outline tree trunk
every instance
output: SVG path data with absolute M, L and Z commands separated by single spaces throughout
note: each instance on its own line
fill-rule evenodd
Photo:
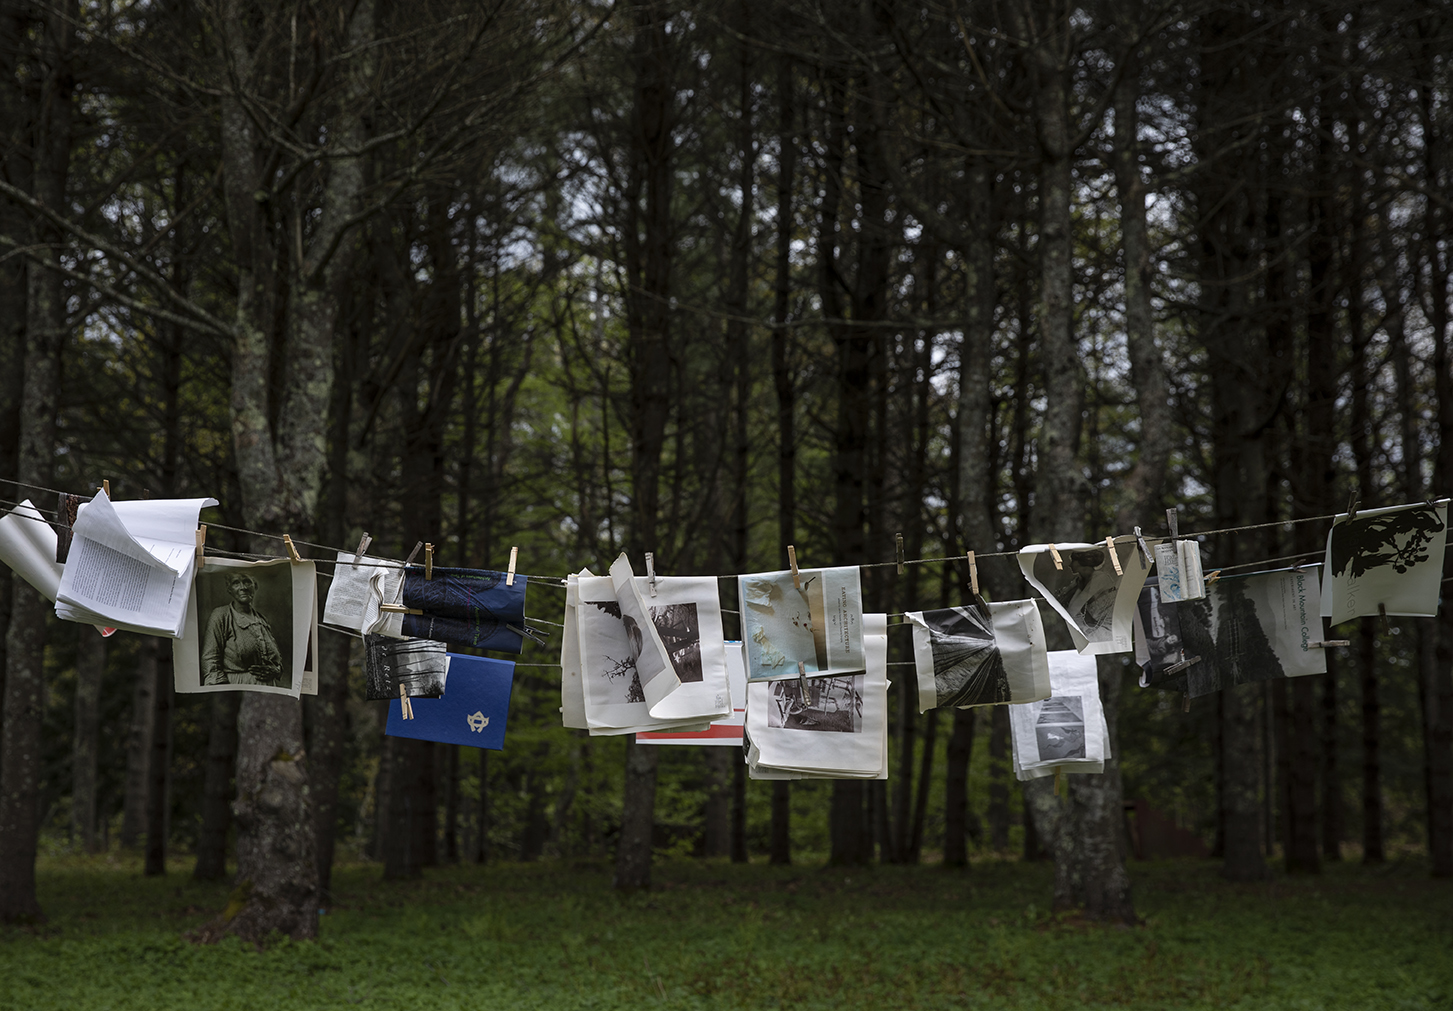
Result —
M 729 748 L 707 748 L 704 755 L 707 781 L 707 796 L 704 813 L 703 855 L 709 858 L 729 856 L 731 851 L 731 798 L 729 784 L 729 771 L 732 754 Z
M 618 846 L 613 887 L 623 890 L 649 889 L 651 882 L 651 859 L 654 800 L 657 775 L 658 747 L 639 745 L 632 734 L 626 749 L 626 773 L 620 841 Z
M 204 785 L 202 818 L 193 877 L 200 881 L 220 880 L 225 876 L 228 835 L 231 822 L 231 799 L 234 795 L 233 777 L 238 741 L 238 715 L 240 704 L 240 692 L 218 692 L 211 696 L 207 762 Z
M 480 749 L 479 754 L 478 780 L 479 792 L 477 800 L 477 840 L 475 856 L 475 863 L 484 864 L 489 859 L 489 842 L 490 822 L 487 750 Z
M 146 797 L 149 780 L 149 767 L 155 711 L 154 697 L 156 685 L 154 637 L 142 637 L 136 652 L 132 713 L 126 743 L 127 763 L 124 786 L 123 813 L 120 842 L 123 849 L 133 849 L 138 846 L 146 825 Z
M 1378 864 L 1384 862 L 1383 811 L 1380 777 L 1380 718 L 1381 710 L 1378 689 L 1375 639 L 1377 618 L 1365 617 L 1359 621 L 1358 654 L 1358 668 L 1361 691 L 1362 737 L 1363 864 Z
M 790 801 L 790 781 L 773 781 L 772 786 L 769 852 L 769 861 L 772 865 L 785 866 L 792 864 L 791 852 L 790 823 L 791 808 Z
M 727 749 L 732 771 L 732 793 L 730 855 L 732 863 L 747 863 L 749 859 L 746 826 L 746 804 L 747 774 L 745 763 L 741 761 L 736 749 Z
M 166 861 L 169 849 L 171 765 L 173 746 L 172 714 L 174 698 L 174 684 L 172 655 L 169 642 L 158 639 L 156 643 L 156 683 L 153 695 L 155 707 L 147 798 L 147 822 L 144 875 L 159 876 L 166 874 Z
M 944 855 L 943 862 L 946 867 L 968 867 L 967 845 L 968 807 L 968 774 L 973 745 L 976 717 L 976 711 L 972 709 L 953 709 L 953 729 L 948 744 L 946 775 Z
M 925 713 L 925 727 L 915 806 L 908 844 L 908 862 L 916 864 L 921 858 L 925 822 L 929 799 L 933 765 L 936 751 L 936 739 L 938 723 L 938 710 L 931 710 Z
M 97 806 L 96 786 L 99 719 L 98 707 L 106 660 L 106 640 L 93 629 L 79 624 L 75 629 L 79 637 L 76 674 L 75 714 L 72 756 L 72 803 L 71 826 L 84 852 L 97 852 L 96 826 Z
M 1338 672 L 1340 665 L 1334 650 L 1326 650 L 1328 672 L 1322 682 L 1321 706 L 1323 719 L 1321 740 L 1322 760 L 1322 790 L 1321 803 L 1322 825 L 1322 855 L 1324 861 L 1341 862 L 1341 843 L 1345 833 L 1341 778 L 1338 760 Z
M 1009 846 L 1010 811 L 1009 806 L 1011 763 L 1009 753 L 1009 717 L 1006 707 L 994 706 L 990 714 L 989 765 L 990 776 L 988 806 L 987 811 L 991 846 L 998 852 L 1006 852 Z
M 458 764 L 459 758 L 458 745 L 446 744 L 441 746 L 444 761 L 444 804 L 445 810 L 444 839 L 444 863 L 453 865 L 459 862 L 458 825 L 458 785 L 459 777 Z
M 865 831 L 864 790 L 862 781 L 834 780 L 832 786 L 829 820 L 830 848 L 829 866 L 862 866 L 870 862 L 872 838 Z

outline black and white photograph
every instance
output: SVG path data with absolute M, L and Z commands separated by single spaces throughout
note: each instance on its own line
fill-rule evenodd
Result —
M 1078 697 L 1070 696 L 1061 698 L 1053 697 L 1038 704 L 1038 711 L 1035 721 L 1035 731 L 1040 761 L 1060 761 L 1072 759 L 1082 759 L 1086 757 L 1086 738 L 1083 700 Z
M 961 707 L 1021 703 L 1049 696 L 1049 679 L 1043 628 L 1034 600 L 987 603 L 922 612 L 908 612 L 905 616 L 912 626 L 920 713 L 936 707 Z
M 701 633 L 696 602 L 648 605 L 649 615 L 666 649 L 678 679 L 684 684 L 701 682 L 703 678 L 701 650 Z
M 743 634 L 748 648 L 748 682 L 797 676 L 800 661 L 808 674 L 851 674 L 865 669 L 862 636 L 863 615 L 860 570 L 855 566 L 799 570 L 800 589 L 794 585 L 792 571 L 750 574 L 739 576 L 739 597 L 743 602 Z
M 773 681 L 770 685 L 770 706 L 767 713 L 767 725 L 772 728 L 847 733 L 860 733 L 863 726 L 863 705 L 864 675 L 846 677 L 822 677 L 806 679 L 807 694 L 805 699 L 797 679 Z
M 1336 519 L 1328 535 L 1320 613 L 1335 625 L 1355 617 L 1368 615 L 1433 616 L 1438 610 L 1446 535 L 1447 501 L 1431 505 L 1424 503 L 1358 511 L 1350 520 L 1344 513 Z
M 440 641 L 424 639 L 401 639 L 378 635 L 366 635 L 365 640 L 365 657 L 364 670 L 367 700 L 388 700 L 400 697 L 400 687 L 409 698 L 442 698 L 446 692 L 449 661 L 446 644 Z
M 285 559 L 263 562 L 208 558 L 206 566 L 196 573 L 186 610 L 182 637 L 173 641 L 174 681 L 177 692 L 254 691 L 299 695 L 303 688 L 315 691 L 315 680 L 308 675 L 317 610 L 316 568 L 311 562 L 293 563 Z
M 594 705 L 644 704 L 646 700 L 635 661 L 640 651 L 641 631 L 634 621 L 627 622 L 617 601 L 613 598 L 608 600 L 583 600 L 581 606 L 582 652 L 589 665 L 584 672 L 589 702 Z
M 1142 671 L 1140 682 L 1143 687 L 1166 687 L 1168 681 L 1183 682 L 1184 676 L 1165 675 L 1165 669 L 1183 661 L 1187 657 L 1177 602 L 1163 599 L 1159 577 L 1150 577 L 1142 588 L 1135 618 L 1135 658 Z
M 1062 565 L 1056 567 L 1053 555 L 1046 545 L 1032 545 L 1020 551 L 1018 557 L 1021 570 L 1029 582 L 1065 620 L 1077 650 L 1093 654 L 1128 652 L 1132 646 L 1131 631 L 1134 611 L 1140 588 L 1148 574 L 1132 541 L 1115 546 L 1121 572 L 1117 573 L 1107 544 L 1056 544 Z
M 1207 588 L 1206 598 L 1177 605 L 1186 656 L 1201 656 L 1201 661 L 1186 669 L 1188 694 L 1193 698 L 1215 692 L 1226 686 L 1326 673 L 1325 650 L 1308 644 L 1327 639 L 1315 603 L 1319 597 L 1318 566 L 1312 565 L 1296 570 L 1289 569 L 1243 576 L 1223 576 Z

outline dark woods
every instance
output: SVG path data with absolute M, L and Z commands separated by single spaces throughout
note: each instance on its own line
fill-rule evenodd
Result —
M 807 565 L 892 560 L 898 533 L 911 560 L 1164 527 L 1164 509 L 1179 507 L 1181 530 L 1250 527 L 1206 541 L 1208 569 L 1321 550 L 1326 526 L 1291 519 L 1453 492 L 1453 364 L 1449 364 L 1450 16 L 1441 4 L 861 3 L 731 0 L 697 3 L 213 3 L 0 3 L 0 459 L 7 503 L 111 483 L 117 497 L 216 494 L 218 523 L 351 549 L 365 529 L 394 557 L 427 539 L 442 565 L 500 568 L 518 544 L 522 571 L 550 576 L 653 550 L 658 571 L 724 573 L 781 567 L 790 542 Z M 659 749 L 561 730 L 555 670 L 521 666 L 503 755 L 382 737 L 379 705 L 364 703 L 358 643 L 324 631 L 320 695 L 301 706 L 270 696 L 174 696 L 168 643 L 59 623 L 27 583 L 6 579 L 0 782 L 0 918 L 36 919 L 36 846 L 145 846 L 147 873 L 165 874 L 167 853 L 195 853 L 197 876 L 239 875 L 233 905 L 208 931 L 310 936 L 336 855 L 367 855 L 396 878 L 445 861 L 609 857 L 620 887 L 648 887 L 652 849 L 715 856 L 827 854 L 834 863 L 967 861 L 971 849 L 1053 857 L 1056 905 L 1131 920 L 1123 799 L 1144 798 L 1208 842 L 1233 877 L 1426 848 L 1435 874 L 1453 875 L 1453 617 L 1349 625 L 1327 676 L 1229 689 L 1183 713 L 1179 698 L 1136 689 L 1120 656 L 1101 661 L 1101 686 L 1119 759 L 1103 775 L 1014 783 L 1004 712 L 918 713 L 910 668 L 894 667 L 890 781 L 751 785 L 730 749 Z M 866 606 L 888 612 L 961 603 L 968 572 L 954 561 L 865 570 Z M 984 559 L 979 577 L 994 600 L 1026 595 L 1012 562 Z M 530 585 L 529 613 L 557 621 L 564 595 L 541 580 Z M 279 554 L 278 543 L 214 529 L 209 546 Z M 910 659 L 906 633 L 893 632 L 892 660 Z M 559 640 L 520 659 L 549 665 Z

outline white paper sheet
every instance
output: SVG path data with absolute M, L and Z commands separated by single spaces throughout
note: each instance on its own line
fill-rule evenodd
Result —
M 181 637 L 195 562 L 195 534 L 200 508 L 217 503 L 215 499 L 153 500 L 126 503 L 119 511 L 102 491 L 81 507 L 73 527 L 74 537 L 57 594 L 57 616 L 94 624 L 103 623 L 171 637 Z M 134 525 L 140 536 L 131 533 Z
M 1139 591 L 1149 572 L 1134 540 L 1115 544 L 1115 550 L 1124 575 L 1117 575 L 1105 544 L 1066 543 L 1054 545 L 1061 557 L 1063 569 L 1056 569 L 1048 545 L 1038 544 L 1025 547 L 1018 554 L 1019 565 L 1026 579 L 1064 619 L 1076 648 L 1080 652 L 1094 655 L 1128 652 L 1132 649 L 1132 623 Z
M 57 537 L 53 529 L 28 499 L 0 519 L 0 559 L 48 600 L 54 602 L 57 596 L 64 567 L 55 561 Z
M 747 682 L 747 735 L 750 741 L 747 757 L 750 775 L 755 779 L 804 778 L 886 779 L 887 704 L 887 615 L 865 613 L 860 627 L 865 659 L 865 673 L 804 679 L 809 693 L 804 700 L 797 679 Z
M 677 690 L 681 684 L 657 629 L 648 616 L 645 603 L 636 585 L 633 569 L 625 553 L 621 553 L 611 566 L 610 575 L 636 666 L 636 670 L 649 712 L 656 718 L 655 710 L 665 698 Z
M 1442 581 L 1447 522 L 1447 499 L 1429 507 L 1426 503 L 1362 510 L 1350 521 L 1344 513 L 1334 520 L 1326 545 L 1320 612 L 1333 626 L 1359 616 L 1378 616 L 1380 605 L 1392 616 L 1434 616 L 1437 612 Z
M 355 554 L 338 552 L 322 619 L 327 624 L 349 629 L 356 632 L 388 635 L 397 638 L 402 638 L 403 614 L 379 611 L 379 604 L 397 600 L 405 569 L 398 563 L 385 564 L 384 560 L 364 555 L 354 567 Z
M 654 596 L 650 594 L 650 579 L 638 576 L 632 581 L 636 596 L 673 669 L 679 686 L 649 707 L 653 719 L 714 721 L 728 717 L 732 710 L 718 582 L 715 577 L 658 576 Z
M 588 729 L 581 657 L 579 618 L 580 591 L 579 586 L 581 577 L 594 577 L 590 570 L 586 569 L 580 573 L 567 576 L 566 601 L 561 653 L 562 678 L 561 693 L 561 710 L 563 727 L 570 729 Z
M 746 717 L 746 683 L 744 644 L 740 641 L 732 640 L 725 643 L 726 668 L 732 712 L 729 716 L 713 721 L 706 730 L 693 733 L 681 732 L 638 732 L 636 741 L 643 744 L 720 746 L 741 747 L 743 743 Z
M 257 599 L 254 604 L 259 613 L 273 615 L 268 621 L 285 665 L 284 687 L 262 684 L 203 684 L 201 657 L 207 625 L 199 616 L 198 593 L 190 594 L 185 616 L 184 635 L 173 643 L 174 686 L 178 693 L 205 693 L 221 691 L 250 691 L 286 695 L 296 698 L 303 692 L 305 673 L 311 653 L 314 676 L 311 693 L 316 694 L 316 566 L 310 561 L 295 563 L 285 560 L 252 562 L 209 557 L 201 577 L 224 583 L 231 574 L 239 571 L 253 575 L 256 580 L 269 582 L 274 591 L 270 600 Z M 285 601 L 276 590 L 279 585 L 290 590 Z M 285 627 L 288 634 L 285 644 L 280 633 Z
M 905 614 L 912 624 L 920 713 L 941 706 L 967 707 L 1028 702 L 1049 697 L 1050 686 L 1044 629 L 1034 600 L 989 603 L 989 620 L 974 606 Z
M 1018 779 L 1025 780 L 1051 775 L 1058 769 L 1068 773 L 1103 772 L 1103 763 L 1111 757 L 1108 728 L 1100 698 L 1096 656 L 1070 651 L 1056 651 L 1048 654 L 1052 694 L 1048 699 L 1009 707 L 1015 773 Z

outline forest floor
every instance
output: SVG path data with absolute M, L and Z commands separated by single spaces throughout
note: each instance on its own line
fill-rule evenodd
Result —
M 1318 877 L 1235 887 L 1221 881 L 1209 860 L 1131 865 L 1142 925 L 1134 928 L 1092 925 L 1047 916 L 1051 874 L 1047 866 L 985 859 L 963 874 L 935 867 L 835 869 L 679 861 L 658 862 L 651 893 L 614 895 L 605 864 L 562 862 L 430 870 L 421 882 L 381 884 L 378 866 L 343 866 L 334 877 L 337 896 L 314 943 L 279 942 L 261 951 L 235 942 L 199 947 L 181 937 L 224 906 L 227 887 L 192 883 L 190 861 L 177 861 L 165 879 L 142 879 L 136 862 L 112 857 L 43 859 L 38 882 L 49 921 L 39 928 L 0 930 L 0 1006 L 9 1011 L 135 1009 L 467 1008 L 471 1009 L 742 1008 L 972 1008 L 1185 1007 L 1413 1009 L 1453 1007 L 1453 882 L 1431 881 L 1415 859 L 1374 870 L 1343 864 Z

